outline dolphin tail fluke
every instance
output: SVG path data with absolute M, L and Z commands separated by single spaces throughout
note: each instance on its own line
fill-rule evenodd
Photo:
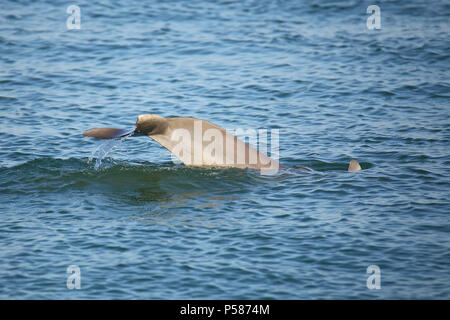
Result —
M 349 164 L 348 168 L 348 172 L 358 171 L 362 170 L 362 169 L 358 161 L 354 159 L 352 159 Z
M 83 136 L 96 138 L 99 139 L 116 139 L 130 135 L 134 134 L 134 130 L 119 129 L 113 128 L 95 128 L 97 129 L 92 129 L 87 131 L 83 133 Z

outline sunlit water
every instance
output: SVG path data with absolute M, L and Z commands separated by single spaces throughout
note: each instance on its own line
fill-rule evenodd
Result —
M 67 1 L 2 1 L 0 24 L 0 298 L 105 299 L 205 299 L 432 298 L 450 298 L 449 171 L 449 27 L 450 5 L 444 1 L 381 2 L 381 30 L 368 30 L 366 9 L 372 1 L 202 1 L 175 1 L 77 2 L 81 9 L 81 30 L 66 29 Z M 144 136 L 102 146 L 102 141 L 82 137 L 82 132 L 93 127 L 131 128 L 140 113 L 200 117 L 226 128 L 280 129 L 280 162 L 289 168 L 273 176 L 264 176 L 253 170 L 188 168 L 172 162 L 169 152 Z M 368 290 L 366 269 L 371 264 L 381 268 L 381 290 Z M 81 290 L 66 288 L 68 265 L 81 267 Z M 359 159 L 364 171 L 346 173 L 351 158 Z M 294 168 L 309 167 L 311 172 Z

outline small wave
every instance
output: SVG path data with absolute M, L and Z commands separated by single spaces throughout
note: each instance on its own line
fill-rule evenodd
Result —
M 154 198 L 147 198 L 147 200 L 165 199 L 170 196 L 199 191 L 199 192 L 242 191 L 257 181 L 257 174 L 251 171 L 236 169 L 221 169 L 188 167 L 170 163 L 156 164 L 148 162 L 138 162 L 120 161 L 109 158 L 103 158 L 103 166 L 99 169 L 88 159 L 57 159 L 46 157 L 28 161 L 19 165 L 0 168 L 0 186 L 2 193 L 15 194 L 47 192 L 59 193 L 65 191 L 86 191 L 90 193 L 131 194 L 145 194 L 151 191 Z

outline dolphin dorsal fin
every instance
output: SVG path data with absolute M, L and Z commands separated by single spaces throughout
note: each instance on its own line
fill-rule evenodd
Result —
M 349 164 L 348 168 L 348 172 L 358 171 L 362 170 L 362 169 L 359 163 L 356 159 L 352 159 Z

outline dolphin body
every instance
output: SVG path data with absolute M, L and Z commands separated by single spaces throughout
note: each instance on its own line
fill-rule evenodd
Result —
M 127 136 L 147 136 L 154 140 L 167 149 L 185 165 L 196 166 L 208 166 L 258 169 L 265 173 L 276 172 L 284 167 L 276 160 L 271 158 L 230 134 L 224 129 L 212 123 L 202 119 L 183 117 L 166 118 L 152 114 L 144 114 L 138 116 L 135 129 L 131 130 L 112 128 L 98 128 L 89 130 L 83 133 L 83 136 L 101 139 L 116 139 Z M 354 159 L 349 164 L 348 171 L 356 171 L 361 170 L 359 163 Z

